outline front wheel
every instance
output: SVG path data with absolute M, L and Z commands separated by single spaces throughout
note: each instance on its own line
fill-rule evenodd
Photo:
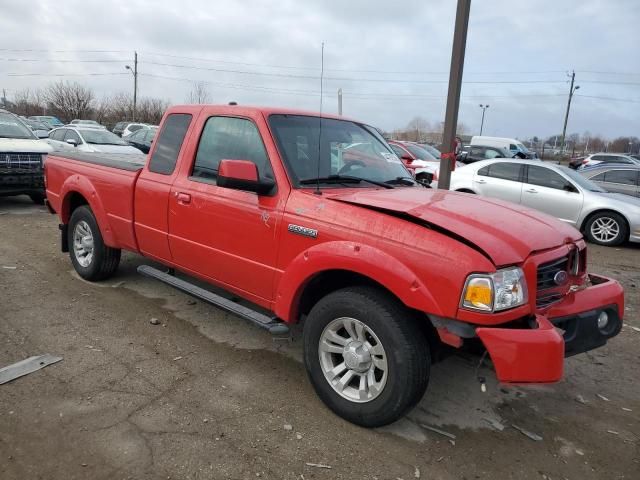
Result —
M 77 273 L 83 278 L 90 281 L 102 280 L 111 276 L 116 270 L 120 262 L 121 250 L 109 247 L 104 242 L 93 212 L 88 206 L 82 206 L 74 210 L 68 226 L 68 247 L 72 263 Z
M 326 405 L 338 415 L 353 423 L 366 427 L 379 427 L 399 419 L 421 400 L 427 387 L 430 367 L 430 357 L 428 343 L 414 316 L 403 305 L 386 293 L 372 287 L 350 287 L 332 293 L 323 298 L 313 307 L 304 324 L 304 359 L 308 375 L 317 393 Z
M 595 215 L 589 219 L 585 226 L 585 232 L 587 239 L 593 243 L 606 246 L 617 246 L 624 242 L 628 237 L 628 227 L 623 217 L 615 212 L 603 212 Z

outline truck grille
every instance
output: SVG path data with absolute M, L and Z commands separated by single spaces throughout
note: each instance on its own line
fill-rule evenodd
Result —
M 545 291 L 560 286 L 555 283 L 554 278 L 557 273 L 561 271 L 568 271 L 569 265 L 569 257 L 566 256 L 540 265 L 539 266 L 537 272 L 537 289 L 536 306 L 539 308 L 543 308 L 552 304 L 558 301 L 562 298 L 562 294 L 557 292 L 550 293 Z
M 0 174 L 29 174 L 36 173 L 42 170 L 42 154 L 36 153 L 0 153 Z

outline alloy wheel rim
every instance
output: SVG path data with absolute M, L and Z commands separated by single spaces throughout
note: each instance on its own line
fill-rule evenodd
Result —
M 613 241 L 619 235 L 620 227 L 617 221 L 610 217 L 600 217 L 594 221 L 591 226 L 591 234 L 598 241 L 606 243 Z
M 342 397 L 352 402 L 363 403 L 372 401 L 382 393 L 388 377 L 388 365 L 386 352 L 378 337 L 371 328 L 359 320 L 349 317 L 341 317 L 331 321 L 325 328 L 320 337 L 318 350 L 321 369 L 329 385 Z
M 94 252 L 94 241 L 91 229 L 86 221 L 82 220 L 75 225 L 73 233 L 73 245 L 74 255 L 78 263 L 85 268 L 91 264 Z

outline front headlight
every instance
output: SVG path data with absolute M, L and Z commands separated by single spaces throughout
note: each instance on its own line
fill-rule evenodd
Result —
M 487 312 L 499 311 L 525 304 L 527 300 L 527 289 L 523 271 L 519 268 L 507 268 L 491 274 L 473 274 L 468 277 L 463 291 L 461 305 L 465 309 Z

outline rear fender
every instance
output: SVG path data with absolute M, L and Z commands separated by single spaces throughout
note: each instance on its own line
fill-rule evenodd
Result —
M 61 204 L 60 213 L 61 221 L 65 224 L 69 223 L 71 215 L 71 199 L 74 193 L 82 195 L 87 201 L 95 217 L 105 244 L 111 247 L 117 247 L 115 239 L 103 204 L 94 186 L 88 178 L 80 175 L 74 174 L 67 178 L 61 188 L 60 197 L 63 199 Z
M 426 285 L 404 264 L 392 256 L 371 246 L 345 241 L 334 241 L 317 245 L 299 254 L 289 265 L 284 272 L 278 285 L 274 311 L 278 317 L 288 322 L 296 322 L 299 314 L 298 309 L 301 296 L 309 281 L 315 276 L 325 271 L 334 270 L 345 270 L 360 274 L 380 284 L 395 295 L 406 305 L 411 308 L 437 315 L 441 314 L 439 307 Z

